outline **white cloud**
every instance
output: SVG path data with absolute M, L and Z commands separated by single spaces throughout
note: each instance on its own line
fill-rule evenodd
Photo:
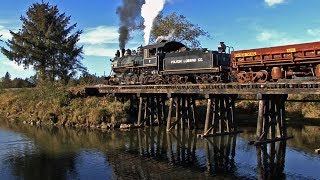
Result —
M 256 40 L 263 43 L 267 46 L 276 46 L 292 44 L 307 42 L 309 41 L 307 39 L 295 38 L 291 37 L 288 33 L 276 31 L 277 30 L 265 30 L 263 31 L 258 33 L 257 37 L 256 35 Z
M 118 39 L 119 35 L 118 31 L 118 27 L 112 26 L 96 26 L 98 27 L 90 28 L 86 29 L 82 35 L 81 35 L 79 43 L 83 44 L 84 55 L 89 56 L 114 57 L 115 53 L 118 48 Z M 138 48 L 136 47 L 143 43 L 140 39 L 138 39 L 134 38 L 126 44 L 126 48 Z M 133 32 L 132 35 L 134 37 L 139 36 Z
M 107 48 L 97 45 L 85 45 L 84 48 L 84 54 L 88 56 L 97 56 L 110 57 L 114 57 L 116 50 L 114 49 Z
M 276 36 L 276 35 L 272 33 L 267 31 L 262 31 L 264 32 L 259 33 L 256 38 L 257 38 L 257 40 L 261 42 L 266 41 L 268 41 Z
M 307 29 L 307 33 L 308 35 L 315 36 L 319 37 L 320 35 L 320 28 L 318 29 Z
M 267 5 L 271 7 L 272 6 L 273 6 L 284 3 L 286 1 L 284 0 L 264 0 L 264 1 Z
M 6 66 L 11 69 L 15 71 L 25 71 L 24 67 L 22 65 L 18 65 L 18 64 L 12 61 L 6 60 L 1 60 L 0 62 L 5 66 Z
M 118 27 L 112 26 L 100 26 L 93 28 L 89 28 L 83 31 L 85 32 L 81 35 L 80 40 L 79 42 L 85 44 L 96 44 L 113 43 L 117 43 L 118 41 L 119 34 L 118 31 Z
M 11 39 L 12 36 L 11 35 L 9 29 L 2 25 L 0 25 L 0 35 L 2 35 L 1 39 L 5 41 L 9 39 Z

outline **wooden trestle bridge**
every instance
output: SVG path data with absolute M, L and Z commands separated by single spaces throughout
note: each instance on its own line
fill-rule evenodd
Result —
M 235 115 L 235 101 L 239 95 L 256 95 L 259 105 L 259 110 L 257 120 L 257 140 L 250 143 L 257 145 L 292 138 L 286 134 L 286 124 L 285 103 L 289 94 L 320 94 L 320 81 L 285 81 L 287 82 L 267 83 L 250 83 L 246 84 L 230 83 L 208 84 L 188 84 L 166 85 L 98 85 L 85 88 L 86 94 L 91 95 L 111 95 L 123 101 L 130 100 L 130 109 L 135 120 L 134 124 L 138 127 L 144 126 L 161 125 L 166 123 L 166 131 L 177 130 L 193 129 L 197 128 L 197 122 L 199 118 L 194 114 L 198 104 L 195 100 L 205 99 L 207 104 L 204 129 L 202 134 L 199 134 L 200 137 L 206 137 L 239 133 L 237 126 L 237 119 Z

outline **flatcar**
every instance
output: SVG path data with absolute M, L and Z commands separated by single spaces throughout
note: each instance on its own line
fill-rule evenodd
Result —
M 270 47 L 266 48 L 261 48 L 245 50 L 234 51 L 231 53 L 232 65 L 232 73 L 234 77 L 236 77 L 237 81 L 241 83 L 254 82 L 261 82 L 274 81 L 299 78 L 309 78 L 309 80 L 320 78 L 320 42 L 313 42 L 307 43 Z

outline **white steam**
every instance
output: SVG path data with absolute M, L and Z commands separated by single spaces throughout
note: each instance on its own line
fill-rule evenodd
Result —
M 144 19 L 144 27 L 145 25 L 144 33 L 144 37 L 145 45 L 149 44 L 150 36 L 154 20 L 159 13 L 164 7 L 166 0 L 147 0 L 144 2 L 146 3 L 142 5 L 141 11 L 141 15 Z
M 166 36 L 158 36 L 155 42 L 155 43 L 159 43 L 164 40 L 167 40 L 168 41 L 172 39 L 175 32 L 175 30 L 170 30 L 169 34 Z

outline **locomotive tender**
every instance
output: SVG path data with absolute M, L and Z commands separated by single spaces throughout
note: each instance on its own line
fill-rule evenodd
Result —
M 269 81 L 277 81 L 283 79 L 292 79 L 298 77 L 308 77 L 312 79 L 320 78 L 320 42 L 307 43 L 246 50 L 234 51 L 230 52 L 230 48 L 221 42 L 217 52 L 205 49 L 198 49 L 190 50 L 183 43 L 172 41 L 163 41 L 154 45 L 140 46 L 137 51 L 125 50 L 123 48 L 120 58 L 120 51 L 117 51 L 116 55 L 111 64 L 113 73 L 108 79 L 109 84 L 125 85 L 134 84 L 171 84 L 194 83 L 208 83 L 231 82 L 248 83 L 256 82 L 263 83 Z M 226 52 L 226 48 L 229 48 L 229 52 Z

